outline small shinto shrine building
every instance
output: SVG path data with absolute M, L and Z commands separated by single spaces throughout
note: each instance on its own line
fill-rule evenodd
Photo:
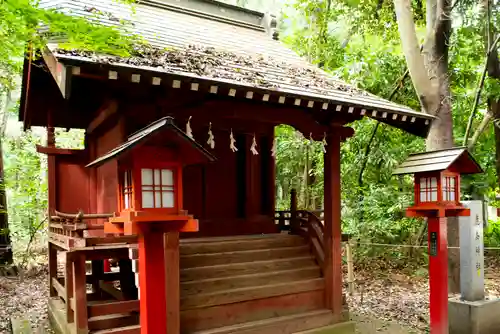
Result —
M 433 117 L 390 102 L 345 84 L 303 60 L 279 41 L 275 17 L 210 0 L 143 0 L 132 9 L 111 0 L 46 0 L 40 5 L 76 15 L 98 17 L 108 26 L 127 19 L 127 27 L 153 45 L 129 58 L 93 54 L 82 50 L 61 50 L 55 42 L 47 45 L 40 58 L 25 61 L 19 118 L 26 128 L 37 126 L 47 127 L 47 144 L 37 149 L 48 156 L 50 293 L 49 312 L 54 327 L 61 333 L 246 333 L 354 333 L 342 293 L 341 242 L 341 198 L 340 179 L 341 143 L 355 133 L 347 124 L 367 116 L 418 136 L 426 136 Z M 275 211 L 275 126 L 286 123 L 314 140 L 326 140 L 323 224 L 315 214 L 292 207 L 286 212 Z M 55 128 L 85 129 L 85 149 L 65 149 L 55 146 Z M 103 261 L 117 259 L 119 271 L 104 271 Z M 151 287 L 164 281 L 158 299 L 152 299 Z M 64 257 L 64 272 L 58 272 L 58 262 Z

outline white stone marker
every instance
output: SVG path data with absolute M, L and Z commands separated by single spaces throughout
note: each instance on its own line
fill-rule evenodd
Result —
M 464 206 L 470 209 L 470 216 L 466 217 L 459 217 L 460 253 L 460 277 L 461 299 L 468 301 L 476 301 L 483 300 L 485 295 L 484 290 L 484 254 L 483 231 L 483 224 L 484 220 L 483 213 L 483 203 L 479 200 L 463 201 Z

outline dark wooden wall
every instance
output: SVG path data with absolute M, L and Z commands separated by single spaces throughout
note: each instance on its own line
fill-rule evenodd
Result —
M 195 139 L 216 156 L 217 162 L 204 165 L 185 166 L 183 179 L 184 209 L 200 220 L 200 233 L 186 234 L 182 237 L 205 235 L 222 235 L 276 232 L 273 219 L 274 207 L 274 160 L 270 153 L 274 136 L 272 126 L 266 125 L 257 128 L 254 123 L 248 126 L 238 120 L 228 121 L 213 117 L 211 121 L 216 146 L 212 150 L 207 143 L 208 135 L 208 122 L 204 119 L 193 119 L 191 123 Z M 57 210 L 71 213 L 79 211 L 98 213 L 111 213 L 117 210 L 117 186 L 118 179 L 117 164 L 114 160 L 95 169 L 84 168 L 85 164 L 104 154 L 123 142 L 127 136 L 160 117 L 159 112 L 151 112 L 151 108 L 131 105 L 119 108 L 117 119 L 87 136 L 85 158 L 58 156 L 56 160 Z M 230 138 L 231 124 L 235 125 L 233 132 L 238 150 L 234 153 L 230 148 Z M 187 119 L 182 115 L 174 116 L 180 129 L 185 129 Z M 254 155 L 249 151 L 255 133 L 259 155 Z M 134 121 L 137 110 L 143 110 L 141 122 Z

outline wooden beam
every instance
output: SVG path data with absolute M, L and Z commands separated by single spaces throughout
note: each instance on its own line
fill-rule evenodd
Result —
M 341 177 L 340 154 L 341 139 L 336 128 L 332 127 L 327 136 L 327 141 L 326 152 L 324 158 L 324 234 L 325 256 L 324 269 L 326 286 L 325 287 L 325 293 L 326 307 L 331 309 L 337 321 L 341 320 L 343 303 L 342 296 L 342 266 L 341 243 L 342 239 L 341 228 Z
M 59 297 L 63 299 L 67 298 L 66 297 L 66 293 L 65 289 L 61 283 L 59 282 L 57 278 L 53 277 L 51 280 L 51 284 L 53 288 L 56 292 Z
M 49 264 L 49 289 L 50 297 L 54 297 L 58 295 L 59 291 L 57 291 L 58 286 L 57 288 L 54 284 L 54 280 L 57 281 L 57 250 L 53 244 L 49 243 L 48 247 L 49 259 L 48 258 Z
M 67 66 L 59 62 L 55 56 L 51 52 L 47 47 L 44 51 L 42 56 L 49 71 L 54 79 L 56 83 L 59 88 L 63 98 L 68 99 L 70 94 L 71 86 L 70 87 L 71 81 L 72 71 L 70 66 Z
M 102 274 L 95 277 L 96 276 L 92 274 L 88 274 L 87 273 L 86 278 L 87 283 L 93 283 L 95 278 L 99 281 L 101 280 L 107 282 L 115 281 L 119 280 L 120 276 L 120 272 L 109 272 L 107 273 L 102 273 Z
M 138 314 L 111 314 L 106 316 L 101 317 L 97 317 L 89 319 L 89 330 L 93 333 L 99 333 L 101 334 L 106 332 L 115 334 L 118 333 L 122 333 L 123 328 L 130 326 L 137 326 L 139 319 Z
M 75 256 L 73 264 L 74 290 L 74 296 L 73 300 L 75 301 L 75 322 L 76 334 L 88 334 L 88 325 L 87 304 L 86 281 L 86 271 L 85 258 L 84 254 L 81 253 Z
M 100 294 L 99 279 L 103 276 L 104 272 L 104 265 L 103 260 L 92 260 L 92 272 L 91 278 L 92 290 L 93 293 Z M 86 275 L 86 283 L 88 280 L 88 275 Z
M 125 313 L 139 311 L 140 305 L 139 300 L 129 300 L 125 301 L 101 302 L 94 304 L 88 306 L 89 317 L 96 317 L 105 315 Z
M 66 309 L 66 320 L 68 324 L 74 323 L 74 309 L 71 304 L 74 294 L 74 285 L 73 266 L 72 257 L 69 252 L 66 252 L 65 263 L 65 285 L 66 293 L 65 297 L 66 305 L 65 303 Z
M 108 119 L 117 112 L 118 108 L 118 103 L 114 100 L 110 100 L 98 111 L 98 115 L 92 120 L 86 130 L 87 134 L 87 135 L 92 133 L 93 132 Z
M 36 151 L 39 153 L 50 155 L 77 155 L 81 154 L 86 151 L 85 150 L 77 149 L 67 149 L 52 147 L 42 146 L 37 144 L 36 147 Z
M 114 287 L 113 284 L 102 281 L 99 281 L 101 290 L 105 292 L 109 295 L 117 300 L 122 301 L 124 300 L 122 292 Z
M 136 244 L 137 242 L 137 236 L 131 236 L 125 235 L 123 236 L 115 236 L 97 237 L 93 237 L 85 238 L 86 244 L 86 246 L 94 246 L 98 245 L 111 244 L 115 243 L 116 244 L 120 243 L 124 244 L 123 247 L 127 247 L 126 244 Z
M 164 238 L 164 250 L 165 270 L 167 305 L 167 333 L 171 333 L 175 334 L 180 333 L 180 284 L 179 273 L 180 269 L 179 258 L 179 232 L 171 232 L 169 233 L 165 233 Z

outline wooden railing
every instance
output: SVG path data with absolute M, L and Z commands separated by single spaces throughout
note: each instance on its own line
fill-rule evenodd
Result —
M 325 253 L 324 240 L 324 227 L 323 223 L 318 216 L 317 216 L 312 212 L 304 210 L 299 210 L 301 211 L 297 211 L 298 227 L 298 233 L 305 237 L 309 242 L 313 253 L 318 263 L 323 270 L 324 268 Z
M 301 218 L 306 215 L 302 213 L 306 212 L 314 214 L 322 223 L 324 219 L 323 214 L 324 210 L 312 210 L 308 211 L 304 210 L 299 210 L 295 211 L 295 214 L 291 214 L 294 212 L 291 210 L 280 210 L 275 212 L 275 218 L 274 216 L 275 223 L 278 227 L 280 231 L 290 231 L 293 224 L 292 221 L 297 218 Z

